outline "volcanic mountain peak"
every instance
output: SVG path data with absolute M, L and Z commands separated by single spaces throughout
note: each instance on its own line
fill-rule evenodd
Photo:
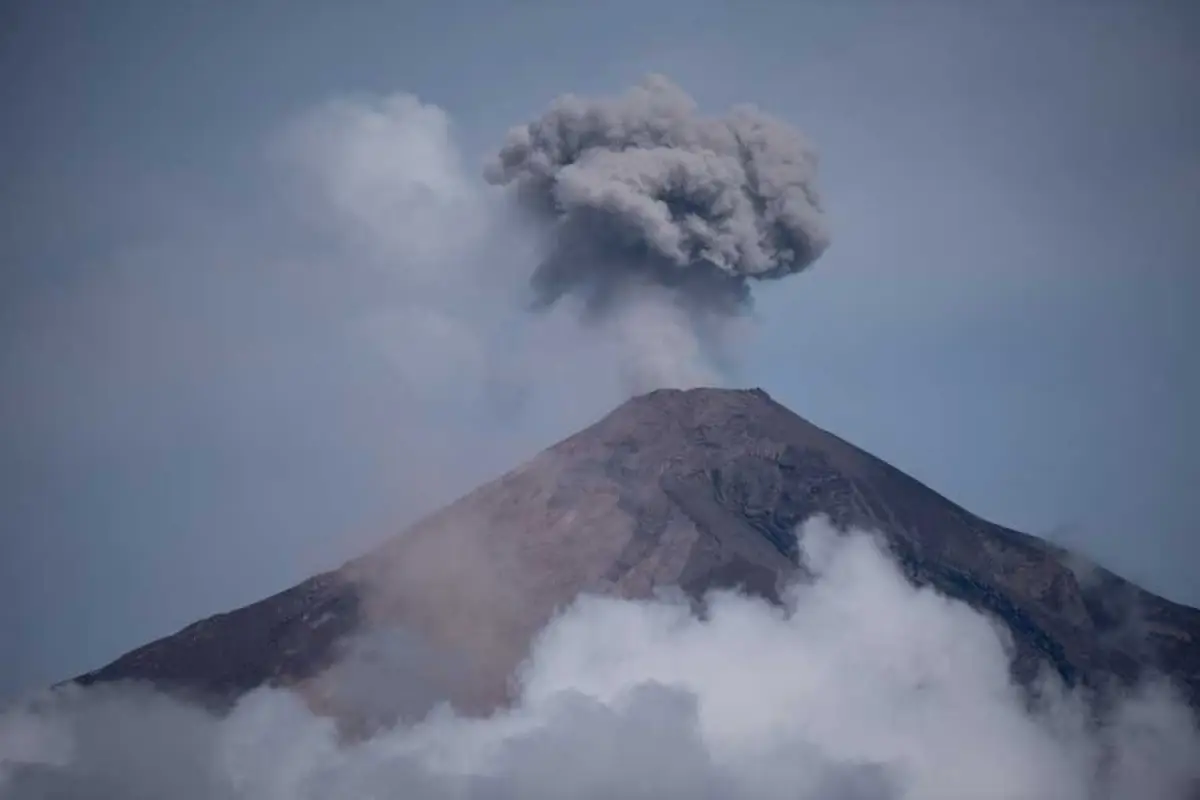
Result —
M 323 703 L 339 704 L 323 674 L 366 633 L 399 630 L 416 637 L 445 663 L 461 664 L 460 678 L 444 691 L 469 707 L 502 702 L 509 677 L 527 652 L 532 637 L 562 607 L 586 591 L 641 599 L 664 587 L 678 587 L 696 598 L 715 588 L 735 586 L 777 601 L 783 584 L 802 576 L 795 533 L 808 518 L 825 515 L 836 527 L 876 530 L 914 583 L 929 585 L 995 617 L 1012 635 L 1015 675 L 1026 681 L 1047 665 L 1069 681 L 1095 685 L 1131 681 L 1149 666 L 1170 675 L 1200 705 L 1200 612 L 1158 598 L 1041 540 L 982 520 L 875 457 L 800 418 L 759 390 L 659 390 L 628 401 L 594 424 L 426 518 L 364 557 L 257 604 L 201 622 L 79 679 L 84 683 L 135 678 L 228 700 L 262 683 L 301 684 Z

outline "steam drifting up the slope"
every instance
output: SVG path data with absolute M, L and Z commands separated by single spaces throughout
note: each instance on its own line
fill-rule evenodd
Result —
M 729 591 L 712 593 L 702 618 L 683 599 L 635 600 L 592 596 L 579 599 L 543 631 L 522 673 L 515 705 L 483 718 L 467 718 L 442 707 L 353 743 L 340 741 L 332 721 L 312 715 L 295 694 L 278 688 L 253 691 L 221 718 L 162 696 L 117 686 L 93 687 L 0 715 L 0 797 L 173 798 L 184 800 L 286 800 L 394 797 L 499 800 L 503 798 L 743 798 L 747 800 L 927 800 L 937 798 L 1048 800 L 1183 800 L 1200 776 L 1200 742 L 1190 712 L 1165 685 L 1149 683 L 1120 700 L 1099 722 L 1090 716 L 1086 702 L 1051 679 L 1032 708 L 1009 677 L 1004 638 L 988 618 L 931 590 L 913 588 L 870 534 L 841 535 L 821 520 L 803 527 L 798 547 L 815 581 L 793 585 L 779 607 Z M 376 702 L 389 703 L 387 687 L 376 686 Z
M 513 187 L 520 206 L 549 228 L 548 252 L 531 277 L 535 308 L 546 308 L 569 296 L 581 302 L 585 318 L 595 320 L 621 319 L 626 334 L 646 319 L 645 307 L 652 304 L 690 330 L 694 341 L 682 344 L 681 353 L 696 342 L 711 349 L 719 343 L 722 323 L 749 306 L 749 281 L 775 279 L 804 271 L 824 252 L 830 242 L 816 186 L 817 157 L 804 135 L 788 125 L 750 106 L 736 108 L 725 117 L 701 117 L 691 96 L 664 77 L 652 74 L 636 87 L 615 98 L 588 99 L 570 95 L 557 99 L 539 119 L 515 128 L 485 172 L 489 183 Z

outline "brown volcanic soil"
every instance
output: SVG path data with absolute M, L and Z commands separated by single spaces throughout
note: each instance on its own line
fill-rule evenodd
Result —
M 458 670 L 438 689 L 468 708 L 486 708 L 504 697 L 506 680 L 527 650 L 530 639 L 556 611 L 584 591 L 645 598 L 661 587 L 679 587 L 697 598 L 709 589 L 736 585 L 774 600 L 785 581 L 797 577 L 795 528 L 808 517 L 824 513 L 839 527 L 860 526 L 879 530 L 913 582 L 930 585 L 1000 619 L 1014 635 L 1014 673 L 1024 681 L 1046 664 L 1070 681 L 1096 686 L 1132 680 L 1149 666 L 1173 677 L 1200 708 L 1200 612 L 1162 599 L 1037 538 L 981 520 L 900 471 L 796 416 L 760 390 L 661 390 L 629 401 L 598 422 L 427 518 L 366 556 L 253 605 L 197 623 L 77 679 L 81 684 L 136 679 L 222 703 L 263 684 L 302 685 L 320 707 L 337 710 L 347 702 L 322 675 L 372 631 L 395 632 L 419 640 L 430 673 L 429 658 Z M 403 669 L 373 679 L 404 681 Z

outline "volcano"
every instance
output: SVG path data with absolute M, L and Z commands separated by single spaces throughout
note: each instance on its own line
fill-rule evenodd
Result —
M 707 591 L 733 586 L 776 602 L 787 582 L 804 578 L 795 535 L 802 522 L 820 514 L 839 527 L 875 530 L 912 582 L 934 588 L 991 616 L 1010 634 L 1013 678 L 1026 684 L 1049 669 L 1069 683 L 1102 689 L 1131 683 L 1149 670 L 1172 678 L 1194 708 L 1200 708 L 1200 612 L 1151 594 L 1086 559 L 1032 536 L 981 519 L 888 464 L 799 417 L 759 390 L 659 390 L 627 401 L 603 419 L 431 515 L 364 556 L 252 605 L 205 619 L 74 680 L 83 685 L 135 680 L 222 706 L 260 685 L 291 686 L 334 714 L 347 702 L 328 679 L 370 643 L 401 641 L 410 673 L 440 674 L 439 690 L 463 708 L 488 708 L 504 702 L 512 675 L 536 634 L 554 614 L 584 592 L 643 599 L 665 590 L 685 592 L 701 605 Z

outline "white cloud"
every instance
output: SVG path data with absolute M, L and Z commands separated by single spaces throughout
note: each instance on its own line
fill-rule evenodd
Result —
M 681 602 L 583 598 L 544 630 L 522 675 L 521 699 L 513 708 L 483 719 L 458 718 L 444 707 L 358 743 L 339 743 L 331 721 L 314 717 L 296 696 L 278 690 L 250 694 L 225 720 L 203 719 L 138 695 L 119 705 L 111 693 L 71 698 L 36 718 L 43 741 L 48 730 L 73 737 L 73 765 L 37 771 L 10 765 L 10 784 L 28 797 L 51 797 L 55 787 L 151 788 L 171 796 L 292 800 L 329 797 L 502 798 L 700 797 L 850 799 L 1180 800 L 1200 775 L 1200 740 L 1191 713 L 1160 684 L 1148 684 L 1130 695 L 1099 725 L 1090 722 L 1081 698 L 1049 685 L 1043 703 L 1031 708 L 1008 677 L 1005 643 L 991 622 L 962 604 L 908 584 L 870 536 L 840 537 L 819 521 L 803 531 L 802 546 L 818 579 L 793 588 L 783 609 L 728 592 L 713 596 L 703 620 Z M 0 761 L 35 762 L 27 736 L 18 750 L 6 744 Z M 9 731 L 35 717 L 7 717 Z M 61 760 L 61 748 L 47 747 L 48 761 Z M 373 686 L 386 703 L 387 684 Z
M 288 171 L 288 187 L 303 192 L 302 208 L 330 238 L 333 266 L 371 265 L 391 279 L 374 298 L 374 306 L 350 323 L 353 334 L 383 352 L 409 391 L 424 400 L 442 400 L 455 393 L 469 397 L 478 394 L 488 360 L 487 341 L 498 315 L 481 313 L 478 280 L 482 242 L 489 224 L 489 208 L 477 180 L 467 174 L 452 137 L 450 120 L 443 110 L 407 94 L 344 97 L 312 108 L 286 125 L 275 141 L 275 151 Z
M 485 210 L 477 179 L 467 174 L 452 138 L 449 116 L 439 107 L 424 103 L 408 93 L 379 96 L 346 97 L 311 109 L 286 127 L 277 141 L 278 153 L 299 179 L 294 185 L 307 191 L 307 211 L 322 216 L 348 242 L 393 267 L 408 283 L 438 283 L 477 243 L 486 225 Z
M 710 361 L 697 322 L 666 300 L 642 291 L 613 319 L 602 324 L 574 323 L 585 333 L 569 336 L 575 351 L 562 359 L 561 322 L 525 312 L 523 299 L 529 294 L 528 280 L 549 245 L 543 234 L 479 176 L 468 173 L 453 138 L 449 116 L 441 109 L 406 94 L 348 97 L 314 107 L 285 126 L 275 141 L 275 152 L 287 170 L 288 186 L 300 198 L 301 206 L 340 249 L 341 261 L 371 263 L 396 280 L 391 295 L 378 298 L 385 309 L 371 315 L 364 327 L 375 334 L 409 339 L 388 344 L 385 351 L 410 383 L 430 378 L 432 370 L 468 383 L 522 370 L 522 379 L 548 384 L 563 361 L 585 361 L 589 370 L 621 383 L 625 395 L 655 388 L 721 384 L 723 371 Z M 496 346 L 504 330 L 529 329 L 521 355 Z M 442 345 L 453 347 L 446 364 L 434 367 Z

